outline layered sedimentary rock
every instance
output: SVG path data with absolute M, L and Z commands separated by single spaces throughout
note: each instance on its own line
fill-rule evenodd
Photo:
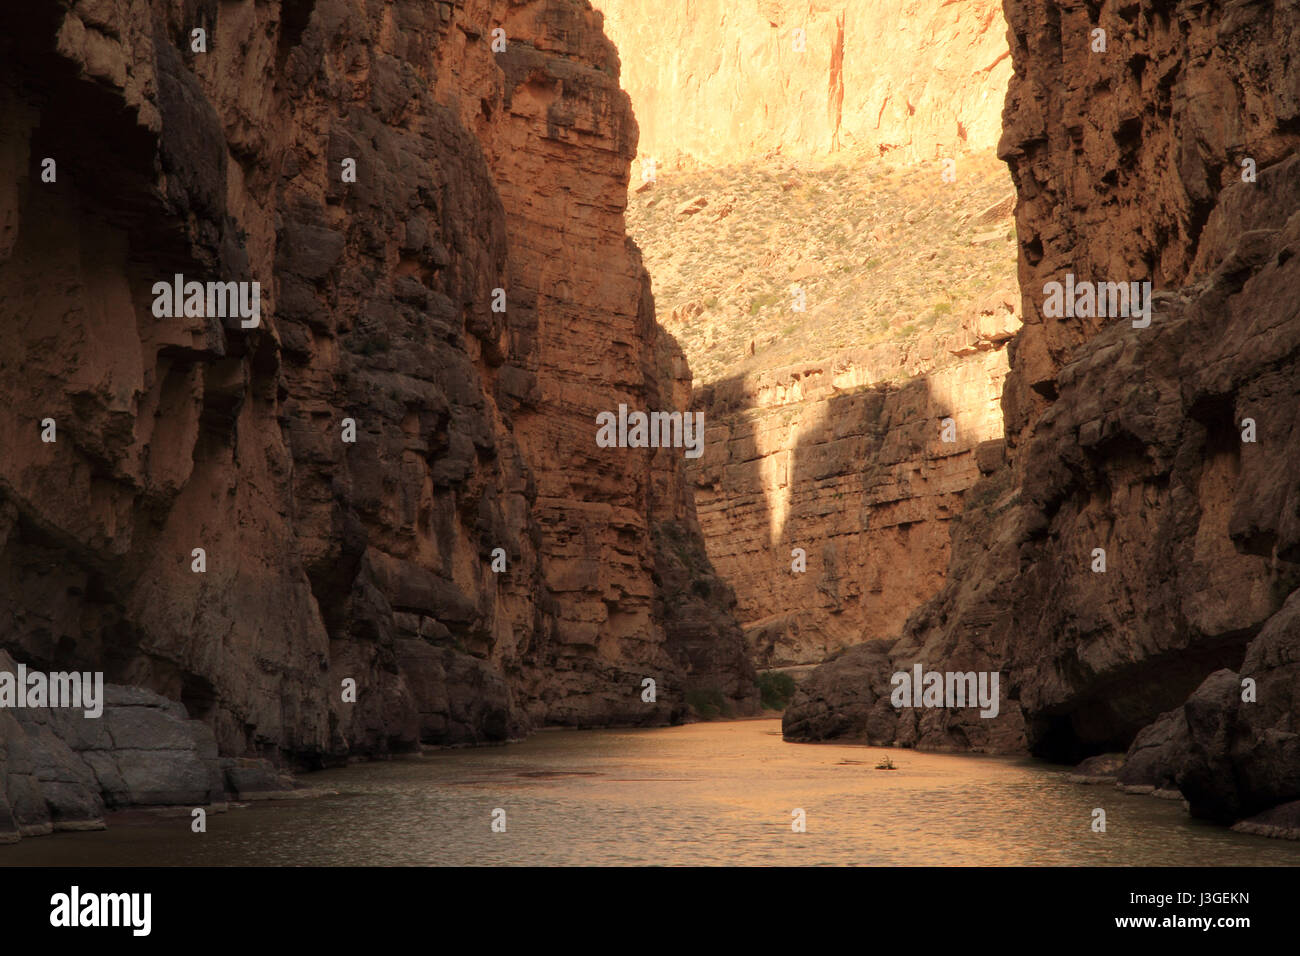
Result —
M 1029 751 L 1062 760 L 1133 746 L 1120 783 L 1181 790 L 1195 814 L 1228 822 L 1300 799 L 1294 742 L 1300 714 L 1295 685 L 1300 643 L 1293 595 L 1300 582 L 1300 522 L 1296 522 L 1300 363 L 1300 93 L 1291 53 L 1300 34 L 1300 11 L 1288 4 L 1144 3 L 1121 7 L 1008 2 L 1014 64 L 1001 149 L 1016 180 L 1026 327 L 1015 342 L 1004 402 L 1011 466 L 976 486 L 956 532 L 948 583 L 913 616 L 888 654 L 869 660 L 857 651 L 827 665 L 787 716 L 787 735 L 801 739 L 848 733 L 927 746 Z M 938 670 L 1000 669 L 1007 697 L 998 720 L 981 720 L 974 711 L 937 709 L 888 714 L 880 674 L 917 662 Z M 1045 315 L 1043 285 L 1068 273 L 1093 281 L 1151 281 L 1157 291 L 1150 326 L 1139 329 L 1126 317 L 1062 318 Z M 1094 50 L 1097 29 L 1106 31 L 1106 51 Z M 1096 548 L 1105 550 L 1105 572 L 1096 570 Z
M 0 66 L 0 596 L 0 641 L 15 659 L 44 670 L 103 670 L 109 683 L 159 694 L 211 728 L 217 752 L 313 766 L 354 753 L 507 739 L 540 725 L 681 720 L 690 688 L 714 690 L 739 711 L 756 699 L 728 595 L 707 566 L 677 450 L 597 449 L 596 412 L 681 402 L 690 372 L 655 324 L 648 281 L 621 222 L 637 132 L 599 16 L 580 0 L 368 4 L 352 0 L 172 4 L 44 0 L 13 12 Z M 184 280 L 260 282 L 260 325 L 198 311 L 171 318 L 158 314 L 154 283 Z M 691 606 L 673 601 L 664 581 L 693 593 Z M 643 678 L 657 680 L 657 702 L 642 701 Z M 504 30 L 505 50 L 492 51 L 493 28 Z
M 1002 347 L 1018 326 L 1011 270 L 1010 192 L 1004 167 L 993 158 L 1010 63 L 999 4 L 851 0 L 826 7 L 776 2 L 702 3 L 653 10 L 631 0 L 593 0 L 604 15 L 641 128 L 632 222 L 674 329 L 704 381 L 695 403 L 706 415 L 708 447 L 693 469 L 697 502 L 712 563 L 735 590 L 751 656 L 760 667 L 811 665 L 857 640 L 894 635 L 910 611 L 939 587 L 949 559 L 947 523 L 980 473 L 975 449 L 1002 434 L 999 397 L 1007 363 Z M 942 421 L 955 417 L 954 442 L 942 440 Z M 795 548 L 803 549 L 807 571 L 792 570 Z M 955 169 L 934 161 L 969 153 Z M 972 327 L 953 335 L 963 314 Z
M 697 400 L 708 421 L 706 452 L 692 468 L 700 521 L 714 566 L 738 593 L 737 615 L 745 628 L 751 657 L 760 668 L 818 664 L 831 653 L 862 640 L 893 637 L 918 603 L 939 589 L 948 564 L 949 521 L 961 512 L 963 495 L 984 472 L 1001 465 L 1001 388 L 1007 365 L 1005 345 L 1018 325 L 1014 314 L 994 305 L 998 315 L 980 316 L 988 328 L 940 338 L 924 336 L 902 344 L 885 344 L 725 381 L 702 389 Z
M 947 519 L 960 512 L 962 494 L 980 474 L 975 452 L 981 442 L 1002 437 L 1000 393 L 1007 366 L 1005 345 L 1019 327 L 1011 188 L 1005 165 L 991 153 L 963 158 L 954 181 L 946 181 L 940 163 L 902 167 L 860 155 L 823 161 L 766 161 L 664 175 L 651 187 L 634 189 L 628 220 L 654 278 L 664 321 L 686 351 L 697 377 L 696 406 L 706 415 L 708 448 L 690 463 L 705 537 L 714 566 L 735 589 L 753 660 L 761 667 L 807 666 L 860 639 L 892 636 L 914 608 L 940 586 L 948 561 Z
M 998 140 L 1003 94 L 1010 69 L 1001 4 L 995 0 L 964 0 L 960 4 L 928 0 L 843 0 L 829 4 L 802 4 L 784 0 L 714 0 L 666 6 L 647 5 L 643 0 L 595 0 L 622 58 L 624 86 L 631 94 L 641 128 L 640 156 L 663 167 L 736 161 L 778 150 L 787 155 L 823 154 L 844 147 L 891 153 L 910 162 L 992 147 Z

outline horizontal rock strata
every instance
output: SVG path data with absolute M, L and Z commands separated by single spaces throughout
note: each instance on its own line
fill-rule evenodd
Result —
M 1116 8 L 1063 3 L 1007 3 L 1015 64 L 1001 149 L 1015 178 L 1026 326 L 1014 344 L 1004 400 L 1010 465 L 973 488 L 955 534 L 949 579 L 936 598 L 915 613 L 887 653 L 845 655 L 816 674 L 786 717 L 787 736 L 804 740 L 846 733 L 925 746 L 1028 751 L 1061 761 L 1128 748 L 1120 785 L 1182 792 L 1194 814 L 1228 823 L 1300 800 L 1294 743 L 1300 720 L 1294 673 L 1300 642 L 1293 595 L 1300 584 L 1300 525 L 1296 519 L 1300 377 L 1300 155 L 1300 103 L 1289 53 L 1300 33 L 1300 11 L 1283 3 L 1221 7 L 1187 0 Z M 1007 697 L 998 720 L 982 720 L 971 710 L 923 710 L 867 726 L 890 670 L 917 663 L 939 670 L 1000 670 Z M 1095 280 L 1151 281 L 1156 293 L 1150 327 L 1136 329 L 1127 318 L 1054 318 L 1043 313 L 1043 285 L 1068 273 Z M 1106 53 L 1090 49 L 1095 29 L 1106 30 Z M 1095 549 L 1105 550 L 1105 572 L 1095 571 Z M 851 694 L 842 690 L 854 670 L 862 672 Z
M 893 637 L 916 605 L 939 589 L 948 564 L 949 520 L 961 512 L 964 492 L 1001 462 L 1001 385 L 1007 369 L 1004 345 L 1019 324 L 1010 313 L 996 332 L 937 340 L 926 336 L 905 345 L 883 345 L 726 381 L 703 388 L 697 401 L 706 414 L 706 453 L 691 466 L 700 520 L 713 564 L 738 593 L 737 614 L 745 628 L 751 657 L 760 668 L 818 664 L 829 654 L 861 640 Z
M 648 281 L 622 223 L 637 130 L 600 17 L 582 0 L 363 3 L 359 0 L 39 2 L 15 10 L 0 45 L 0 644 L 32 668 L 98 670 L 122 692 L 171 701 L 143 706 L 176 721 L 199 719 L 212 735 L 192 753 L 313 767 L 361 754 L 514 738 L 542 724 L 662 723 L 687 717 L 689 691 L 716 693 L 737 713 L 757 698 L 725 587 L 715 587 L 684 481 L 681 450 L 598 449 L 594 415 L 613 408 L 665 408 L 689 391 L 689 370 L 655 323 Z M 190 280 L 260 282 L 260 324 L 202 315 L 159 317 L 153 285 L 179 274 Z M 153 792 L 147 765 L 138 781 L 120 756 L 88 778 L 49 777 L 87 805 Z M 5 721 L 4 740 L 14 753 L 37 737 Z M 28 794 L 43 765 L 0 777 Z M 641 699 L 644 679 L 658 682 L 655 702 Z M 21 811 L 22 827 L 42 826 L 39 812 Z M 672 599 L 670 588 L 693 593 L 689 608 Z M 55 441 L 42 441 L 44 420 L 56 423 Z M 47 790 L 55 819 L 65 802 Z

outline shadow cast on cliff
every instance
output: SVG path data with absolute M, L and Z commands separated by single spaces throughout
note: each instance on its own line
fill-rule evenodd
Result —
M 729 572 L 741 576 L 752 603 L 746 610 L 748 643 L 757 666 L 770 668 L 817 661 L 849 644 L 894 638 L 913 609 L 941 586 L 948 561 L 948 521 L 960 512 L 962 492 L 978 477 L 976 446 L 963 432 L 963 423 L 926 377 L 839 389 L 819 380 L 825 369 L 812 367 L 806 373 L 791 372 L 784 401 L 760 407 L 743 376 L 729 378 L 697 390 L 696 400 L 712 430 L 707 454 L 721 458 L 696 465 L 694 481 L 709 518 L 709 544 Z M 945 442 L 945 419 L 954 422 Z

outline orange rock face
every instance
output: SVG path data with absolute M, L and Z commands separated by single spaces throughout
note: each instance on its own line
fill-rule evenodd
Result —
M 665 722 L 686 716 L 688 691 L 707 692 L 742 713 L 756 698 L 727 591 L 708 567 L 685 482 L 682 450 L 598 449 L 593 438 L 598 411 L 681 407 L 689 394 L 689 370 L 655 323 L 648 281 L 622 223 L 637 132 L 598 13 L 574 0 L 368 4 L 346 0 L 177 6 L 127 0 L 105 4 L 34 3 L 17 18 L 0 60 L 0 310 L 0 642 L 19 662 L 97 670 L 179 701 L 213 727 L 222 752 L 321 762 L 354 753 L 509 738 L 539 725 Z M 154 282 L 173 278 L 260 282 L 260 325 L 200 316 L 161 318 L 152 310 Z M 57 159 L 57 179 L 41 181 L 45 156 Z M 41 441 L 44 418 L 57 422 L 57 442 Z M 643 700 L 643 679 L 657 681 L 657 700 Z M 346 679 L 357 682 L 355 703 L 340 693 Z
M 974 487 L 955 531 L 951 571 L 938 595 L 915 612 L 892 647 L 862 645 L 814 672 L 784 719 L 788 737 L 804 739 L 847 735 L 922 747 L 1033 752 L 1060 761 L 1129 749 L 1117 779 L 1130 788 L 1180 791 L 1196 816 L 1245 824 L 1251 832 L 1295 835 L 1300 789 L 1300 703 L 1295 692 L 1300 671 L 1300 524 L 1297 513 L 1300 256 L 1300 104 L 1292 55 L 1300 34 L 1300 13 L 1290 5 L 1229 6 L 1187 2 L 1117 8 L 1015 1 L 1007 3 L 1015 63 L 1001 148 L 1015 179 L 1025 326 L 1016 342 L 1003 400 L 1011 465 Z M 1003 674 L 1006 697 L 998 718 L 983 720 L 968 708 L 899 712 L 890 705 L 889 672 L 918 665 L 937 670 L 994 670 Z M 1089 281 L 1151 281 L 1155 291 L 1149 325 L 1114 315 L 1065 317 L 1048 314 L 1044 286 L 1070 273 Z
M 630 93 L 641 129 L 640 158 L 654 158 L 663 166 L 732 162 L 776 150 L 790 156 L 822 154 L 844 147 L 892 153 L 908 162 L 992 147 L 998 139 L 1004 92 L 1011 69 L 1001 3 L 995 0 L 942 3 L 935 0 L 851 0 L 813 5 L 776 0 L 753 3 L 713 0 L 667 6 L 646 4 L 643 0 L 595 0 L 622 60 L 624 88 Z
M 916 606 L 941 586 L 948 563 L 949 521 L 961 512 L 964 493 L 1001 458 L 1000 394 L 1007 367 L 1005 349 L 985 339 L 958 337 L 942 344 L 923 337 L 907 346 L 880 345 L 704 388 L 700 399 L 711 421 L 707 451 L 693 471 L 700 520 L 715 568 L 735 587 L 752 657 L 760 668 L 816 664 L 832 653 L 862 640 L 893 637 Z
M 980 477 L 977 448 L 1002 436 L 999 396 L 1008 361 L 1002 347 L 1019 327 L 1017 316 L 1001 312 L 973 319 L 988 326 L 951 342 L 922 337 L 906 347 L 835 349 L 813 342 L 806 360 L 736 377 L 717 371 L 709 334 L 690 337 L 691 364 L 716 369 L 696 398 L 709 423 L 706 455 L 691 465 L 699 514 L 713 564 L 735 590 L 751 656 L 762 667 L 811 664 L 860 639 L 893 635 L 913 609 L 940 586 L 948 560 L 948 521 L 961 511 L 962 494 Z M 634 0 L 594 0 L 615 43 L 641 132 L 634 183 L 647 209 L 678 170 L 717 167 L 740 182 L 754 170 L 736 170 L 746 159 L 886 156 L 909 165 L 991 148 L 997 143 L 1006 84 L 1011 68 L 1000 4 L 855 1 L 811 7 L 775 0 L 743 5 L 717 0 L 654 9 Z M 674 234 L 704 230 L 731 253 L 753 235 L 737 196 L 715 188 L 707 194 L 671 192 L 675 227 L 664 235 L 637 237 L 680 294 L 683 274 L 695 274 L 701 283 L 688 302 L 674 302 L 673 327 L 708 327 L 719 296 L 730 300 L 742 277 L 723 282 L 711 269 L 684 261 Z M 844 255 L 801 236 L 788 246 L 752 250 L 751 263 L 779 276 L 793 247 L 808 258 L 788 278 L 799 283 L 834 268 L 822 261 Z M 800 322 L 796 315 L 750 337 L 749 356 L 781 338 L 780 325 Z M 836 187 L 829 186 L 821 207 L 790 218 L 835 216 Z M 807 191 L 793 171 L 781 188 L 794 199 Z M 862 273 L 874 254 L 865 248 L 845 269 Z M 954 417 L 956 442 L 941 441 L 941 422 Z M 792 572 L 793 549 L 802 547 L 808 570 Z M 845 317 L 858 315 L 860 302 L 844 301 Z M 870 239 L 883 239 L 893 224 L 882 223 Z M 990 445 L 983 451 L 986 462 L 1002 454 Z M 767 279 L 745 273 L 756 289 Z M 659 221 L 642 212 L 646 229 Z
M 949 521 L 961 512 L 963 496 L 981 475 L 980 448 L 1003 438 L 1000 398 L 1008 360 L 1006 346 L 1018 329 L 1010 189 L 1004 166 L 991 155 L 963 158 L 959 182 L 944 182 L 939 163 L 894 169 L 890 163 L 857 155 L 857 161 L 756 162 L 698 171 L 667 172 L 630 203 L 629 222 L 653 273 L 665 321 L 688 354 L 698 380 L 697 405 L 706 412 L 708 449 L 690 468 L 711 562 L 735 590 L 752 657 L 759 667 L 810 665 L 859 640 L 893 637 L 911 611 L 940 587 L 949 561 Z M 986 466 L 1000 459 L 1000 446 L 982 448 Z

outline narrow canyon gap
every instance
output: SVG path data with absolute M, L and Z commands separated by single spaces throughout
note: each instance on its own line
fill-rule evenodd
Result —
M 709 422 L 706 453 L 688 466 L 712 564 L 737 593 L 737 610 L 755 666 L 798 676 L 830 655 L 860 641 L 892 639 L 918 605 L 941 588 L 949 558 L 950 524 L 961 512 L 967 490 L 1002 461 L 1002 394 L 1010 340 L 1019 326 L 1010 177 L 994 153 L 1011 65 L 1000 4 L 991 0 L 960 4 L 853 1 L 822 9 L 788 2 L 696 4 L 651 12 L 636 0 L 595 0 L 622 60 L 622 77 L 642 129 L 629 206 L 629 229 L 646 254 L 663 323 L 684 347 L 696 379 L 695 403 Z

